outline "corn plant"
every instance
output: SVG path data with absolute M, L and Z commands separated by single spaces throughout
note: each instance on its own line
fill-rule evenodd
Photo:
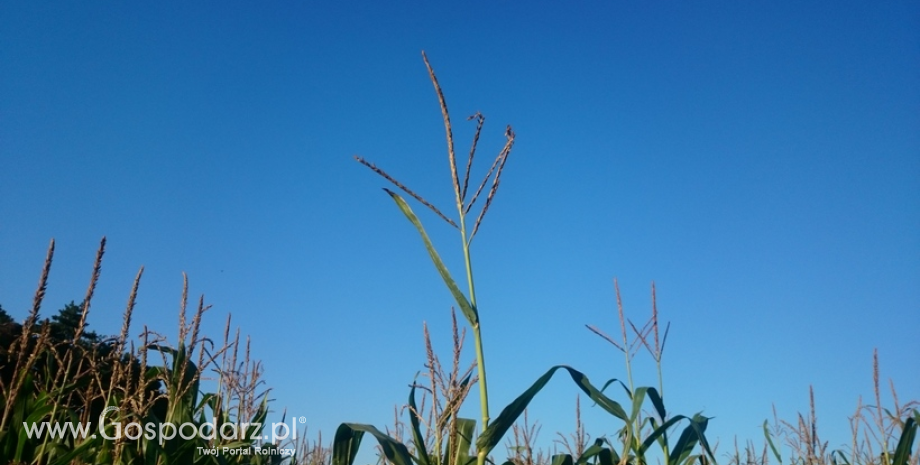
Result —
M 846 447 L 829 450 L 829 443 L 820 438 L 817 423 L 814 389 L 809 387 L 809 412 L 805 415 L 799 414 L 794 421 L 779 420 L 774 407 L 774 420 L 772 426 L 766 419 L 763 424 L 765 443 L 761 452 L 757 454 L 752 443 L 747 444 L 743 459 L 737 447 L 732 461 L 734 465 L 767 465 L 771 456 L 780 465 L 784 463 L 782 448 L 786 445 L 790 453 L 786 460 L 791 465 L 917 465 L 920 461 L 920 454 L 913 447 L 920 421 L 920 402 L 914 400 L 901 405 L 892 382 L 890 388 L 894 404 L 893 408 L 883 407 L 881 397 L 878 354 L 876 349 L 873 355 L 873 369 L 874 405 L 864 405 L 860 397 L 855 413 L 850 419 L 851 443 Z
M 451 121 L 443 93 L 424 51 L 422 56 L 439 102 L 446 133 L 448 154 L 457 218 L 457 222 L 381 169 L 361 157 L 354 158 L 426 207 L 459 232 L 466 279 L 467 293 L 462 290 L 442 260 L 420 220 L 400 194 L 389 189 L 384 190 L 419 234 L 429 257 L 468 323 L 473 334 L 480 407 L 480 435 L 473 441 L 474 420 L 457 419 L 462 426 L 458 439 L 449 448 L 450 454 L 433 453 L 426 448 L 420 429 L 420 420 L 415 405 L 415 387 L 410 392 L 409 401 L 413 448 L 371 425 L 344 422 L 338 429 L 333 444 L 333 464 L 338 465 L 352 465 L 364 434 L 369 434 L 376 439 L 385 460 L 397 465 L 468 465 L 474 462 L 478 465 L 484 465 L 490 453 L 501 441 L 533 399 L 559 370 L 567 372 L 579 388 L 601 408 L 628 425 L 636 425 L 639 406 L 647 394 L 663 421 L 644 442 L 634 443 L 637 436 L 626 438 L 626 443 L 643 458 L 642 450 L 657 440 L 678 421 L 685 418 L 679 416 L 665 421 L 666 416 L 660 396 L 654 389 L 640 388 L 635 391 L 633 409 L 630 413 L 594 386 L 583 373 L 568 366 L 553 366 L 493 419 L 490 415 L 486 363 L 481 334 L 480 312 L 477 303 L 471 255 L 471 245 L 494 198 L 515 139 L 515 134 L 509 125 L 505 131 L 506 142 L 474 193 L 469 188 L 470 172 L 484 119 L 478 112 L 468 119 L 477 121 L 470 151 L 462 175 L 456 159 Z M 674 452 L 676 459 L 667 465 L 683 464 L 691 459 L 689 452 L 697 442 L 705 441 L 702 436 L 706 418 L 694 417 Z M 595 456 L 615 459 L 613 463 L 625 464 L 631 460 L 627 453 L 617 455 L 601 441 L 578 458 L 581 464 Z M 488 185 L 484 203 L 473 221 L 472 209 Z M 627 432 L 637 433 L 635 426 L 628 426 Z
M 662 335 L 659 323 L 654 281 L 651 288 L 652 314 L 640 328 L 626 318 L 617 279 L 614 284 L 621 338 L 619 342 L 593 325 L 587 325 L 588 329 L 610 343 L 624 355 L 627 378 L 625 382 L 615 379 L 607 382 L 604 387 L 616 384 L 623 388 L 631 406 L 628 417 L 622 419 L 625 423 L 618 433 L 621 444 L 620 452 L 610 451 L 613 463 L 648 463 L 652 447 L 657 445 L 662 455 L 664 465 L 687 465 L 698 461 L 704 463 L 708 460 L 714 460 L 714 455 L 705 435 L 709 419 L 698 412 L 691 417 L 680 415 L 669 416 L 664 404 L 664 386 L 662 370 L 662 359 L 670 326 L 666 324 Z M 642 348 L 646 349 L 655 362 L 658 376 L 658 387 L 643 386 L 635 387 L 632 366 L 634 358 Z M 686 419 L 686 425 L 675 443 L 670 442 L 669 433 Z M 651 403 L 651 415 L 646 415 L 643 410 L 647 401 Z M 693 453 L 698 445 L 701 449 L 697 454 Z M 628 337 L 631 331 L 633 338 Z M 601 445 L 596 441 L 595 446 Z
M 21 326 L 6 322 L 0 327 L 11 341 L 0 349 L 0 462 L 60 465 L 95 463 L 120 464 L 277 464 L 282 461 L 280 455 L 203 455 L 199 448 L 275 448 L 276 444 L 264 445 L 247 437 L 227 439 L 222 436 L 165 439 L 143 435 L 135 439 L 128 437 L 126 425 L 117 435 L 118 428 L 129 423 L 152 426 L 156 432 L 163 423 L 178 425 L 189 423 L 197 428 L 210 422 L 215 430 L 226 424 L 243 422 L 264 424 L 268 413 L 267 392 L 262 386 L 260 364 L 249 359 L 249 345 L 239 357 L 239 330 L 231 341 L 229 316 L 222 346 L 217 347 L 199 333 L 202 316 L 208 309 L 202 297 L 190 321 L 185 321 L 189 281 L 184 281 L 179 318 L 179 341 L 174 346 L 145 327 L 139 348 L 135 348 L 128 335 L 143 267 L 138 272 L 128 298 L 120 334 L 112 338 L 87 337 L 86 325 L 93 294 L 100 275 L 105 243 L 104 237 L 97 252 L 88 290 L 79 308 L 79 317 L 72 333 L 52 335 L 52 324 L 47 320 L 39 321 L 39 312 L 44 297 L 54 251 L 54 240 L 50 244 L 31 310 Z M 86 426 L 92 434 L 30 435 L 38 424 L 62 426 L 68 424 Z M 216 374 L 217 390 L 212 393 L 203 392 L 201 382 L 208 369 Z M 115 412 L 104 417 L 105 424 L 99 425 L 102 411 Z M 162 363 L 147 363 L 158 354 Z

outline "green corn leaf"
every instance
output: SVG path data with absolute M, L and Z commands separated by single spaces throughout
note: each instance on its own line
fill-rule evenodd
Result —
M 630 414 L 630 423 L 633 423 L 641 412 L 642 405 L 644 402 L 646 394 L 649 388 L 645 387 L 640 387 L 635 390 L 634 396 L 633 394 L 632 399 L 632 410 Z
M 395 465 L 413 465 L 411 456 L 406 446 L 380 431 L 372 425 L 349 423 L 343 423 L 338 427 L 333 445 L 333 465 L 353 465 L 362 438 L 364 433 L 369 433 L 376 439 L 386 458 Z
M 447 451 L 454 450 L 455 454 L 452 461 L 445 461 L 445 463 L 460 465 L 468 465 L 475 461 L 476 457 L 469 454 L 472 443 L 472 439 L 476 425 L 476 421 L 472 419 L 461 418 L 457 418 L 457 443 L 456 447 L 449 443 Z
M 363 436 L 364 432 L 353 429 L 347 424 L 343 423 L 338 428 L 333 442 L 332 465 L 353 465 L 355 459 Z
M 639 452 L 640 455 L 644 455 L 648 449 L 658 438 L 665 436 L 668 430 L 678 422 L 685 419 L 689 420 L 688 416 L 678 415 L 669 419 L 660 426 L 656 427 L 653 427 L 653 431 L 647 436 L 640 447 Z
M 691 424 L 697 431 L 699 441 L 709 458 L 714 463 L 716 462 L 715 457 L 711 448 L 705 435 L 705 431 L 708 425 L 708 420 L 711 418 L 704 417 L 699 414 L 695 414 Z
M 397 194 L 389 190 L 384 188 L 407 218 L 416 228 L 420 234 L 431 259 L 445 283 L 460 307 L 462 312 L 471 325 L 475 327 L 479 324 L 478 312 L 470 303 L 466 297 L 457 285 L 439 256 L 420 221 L 413 212 L 407 203 Z
M 94 438 L 90 437 L 72 450 L 66 453 L 60 455 L 49 461 L 49 465 L 70 465 L 78 457 L 84 457 L 88 458 L 101 456 L 101 445 L 103 441 L 99 438 Z M 156 463 L 155 461 L 153 462 L 146 462 L 149 463 Z
M 28 415 L 24 420 L 25 423 L 32 424 L 38 423 L 47 416 L 53 421 L 55 419 L 50 417 L 50 415 L 54 409 L 54 406 L 49 403 L 46 403 L 46 394 L 42 394 L 38 397 L 37 401 L 30 406 L 31 410 Z
M 903 427 L 901 436 L 898 443 L 894 456 L 892 465 L 908 465 L 914 440 L 917 434 L 918 425 L 914 417 L 908 417 Z
M 415 393 L 416 387 L 414 382 L 410 390 L 409 401 L 410 410 L 409 412 L 411 428 L 413 436 L 413 440 L 416 450 L 418 465 L 430 465 L 431 463 L 429 455 L 425 447 L 424 437 L 421 432 L 420 423 L 418 416 L 419 413 L 417 407 L 415 399 Z
M 586 464 L 588 460 L 598 455 L 604 447 L 605 440 L 603 438 L 599 438 L 595 440 L 594 444 L 585 449 L 581 456 L 576 460 L 576 465 L 582 465 Z
M 619 383 L 626 393 L 628 397 L 632 398 L 632 393 L 626 385 L 621 381 L 615 378 L 613 378 L 604 383 L 600 390 L 603 392 L 612 384 Z
M 844 465 L 851 465 L 850 461 L 847 458 L 842 451 L 838 450 L 835 450 L 834 453 L 839 458 L 840 462 Z
M 155 343 L 149 344 L 145 347 L 172 356 L 171 368 L 160 372 L 166 374 L 166 388 L 169 395 L 169 402 L 176 412 L 191 412 L 194 406 L 190 405 L 198 396 L 199 390 L 198 367 L 187 358 L 189 354 L 183 341 L 175 348 Z M 184 423 L 192 418 L 184 415 L 180 421 L 171 417 L 167 418 L 171 423 Z M 183 393 L 183 399 L 176 398 L 176 393 Z M 184 366 L 184 372 L 180 372 Z
M 603 448 L 598 454 L 597 465 L 612 465 L 620 463 L 620 458 L 616 451 L 612 449 L 608 448 Z
M 204 393 L 199 401 L 199 403 L 196 409 L 204 413 L 205 407 L 210 407 L 215 416 L 219 416 L 220 412 L 218 411 L 217 404 L 220 399 L 213 393 Z
M 669 457 L 668 463 L 676 465 L 682 464 L 689 460 L 693 450 L 698 443 L 702 445 L 711 458 L 714 458 L 705 437 L 704 433 L 709 419 L 699 414 L 695 414 L 690 420 L 690 424 L 684 429 Z
M 504 408 L 497 418 L 487 426 L 477 440 L 477 447 L 479 451 L 484 451 L 487 455 L 497 445 L 523 412 L 535 396 L 546 384 L 559 367 L 552 368 L 542 376 L 528 389 L 510 404 Z
M 510 404 L 504 408 L 497 418 L 487 426 L 477 440 L 477 449 L 487 454 L 498 445 L 503 437 L 516 421 L 539 391 L 544 387 L 558 369 L 563 369 L 567 370 L 575 383 L 594 401 L 605 410 L 624 421 L 629 420 L 622 406 L 606 396 L 590 383 L 587 377 L 582 373 L 568 366 L 559 365 L 551 368 L 530 387 Z
M 552 460 L 551 465 L 574 465 L 574 462 L 570 454 L 558 454 L 553 456 L 552 455 Z
M 663 400 L 659 392 L 653 387 L 648 387 L 647 392 L 648 396 L 652 403 L 660 419 L 663 421 L 667 418 L 667 413 L 664 405 Z
M 576 370 L 566 366 L 561 366 L 568 370 L 573 380 L 579 387 L 585 393 L 602 408 L 619 419 L 625 421 L 629 420 L 626 413 L 620 404 L 606 396 L 589 382 L 587 376 Z
M 772 434 L 770 433 L 767 420 L 764 420 L 763 427 L 764 435 L 770 448 L 772 453 L 776 459 L 779 464 L 782 465 L 782 459 L 781 455 L 776 446 L 772 438 Z
M 599 438 L 595 440 L 594 444 L 588 447 L 576 461 L 576 465 L 587 465 L 590 459 L 597 457 L 597 461 L 593 462 L 597 465 L 612 465 L 619 460 L 615 452 L 612 452 L 610 448 L 606 447 L 607 441 L 603 438 Z M 616 455 L 617 459 L 613 460 Z

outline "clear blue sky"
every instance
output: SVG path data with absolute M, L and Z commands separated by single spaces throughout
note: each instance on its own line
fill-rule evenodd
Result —
M 820 428 L 834 447 L 848 440 L 846 420 L 860 395 L 870 401 L 872 350 L 879 348 L 883 379 L 894 378 L 902 400 L 920 398 L 920 8 L 916 2 L 620 2 L 586 3 L 300 2 L 3 2 L 0 15 L 0 304 L 19 319 L 28 311 L 49 239 L 58 241 L 44 316 L 83 295 L 99 238 L 110 242 L 89 323 L 98 333 L 117 334 L 131 281 L 140 265 L 146 266 L 135 316 L 135 335 L 144 323 L 174 337 L 183 270 L 189 274 L 192 296 L 206 294 L 208 334 L 219 337 L 227 313 L 251 337 L 254 356 L 262 359 L 276 409 L 307 417 L 310 428 L 330 435 L 342 420 L 387 425 L 424 359 L 421 326 L 427 320 L 442 348 L 449 344 L 449 298 L 414 231 L 382 191 L 386 183 L 351 159 L 362 154 L 449 211 L 451 190 L 440 111 L 419 53 L 426 50 L 445 90 L 462 154 L 474 128 L 464 117 L 480 110 L 487 118 L 479 150 L 483 164 L 501 149 L 504 125 L 512 123 L 518 137 L 497 198 L 473 247 L 495 412 L 553 364 L 570 363 L 598 381 L 625 375 L 621 356 L 583 326 L 587 323 L 617 333 L 612 279 L 618 276 L 628 314 L 640 321 L 650 309 L 649 285 L 656 280 L 660 313 L 673 324 L 664 359 L 666 402 L 675 413 L 714 415 L 710 437 L 756 439 L 773 402 L 786 419 L 807 408 L 809 384 L 815 387 Z M 544 422 L 543 438 L 572 430 L 575 387 L 560 377 L 537 399 L 532 415 Z M 421 215 L 449 264 L 459 273 L 458 238 L 436 216 Z M 602 415 L 588 415 L 591 434 L 612 434 L 619 426 Z M 639 357 L 639 382 L 656 383 L 649 357 Z

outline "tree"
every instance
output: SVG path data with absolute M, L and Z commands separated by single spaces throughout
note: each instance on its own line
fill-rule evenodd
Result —
M 1 303 L 0 306 L 0 327 L 10 324 L 15 323 L 15 321 L 3 308 Z
M 110 386 L 116 365 L 120 365 L 127 377 L 120 382 L 136 386 L 145 370 L 136 359 L 131 359 L 126 353 L 114 354 L 118 347 L 114 338 L 100 336 L 96 332 L 85 330 L 89 325 L 85 320 L 80 338 L 75 343 L 74 338 L 83 316 L 83 305 L 71 301 L 49 319 L 38 322 L 31 329 L 32 336 L 24 349 L 17 346 L 24 328 L 0 307 L 0 386 L 11 386 L 19 350 L 23 349 L 26 357 L 38 349 L 47 355 L 38 357 L 30 370 L 36 383 L 49 382 L 50 378 L 57 379 L 63 377 L 76 390 L 57 399 L 64 406 L 78 413 L 88 410 L 90 418 L 96 418 L 105 406 L 104 399 L 98 396 L 101 388 Z M 146 389 L 153 396 L 160 392 L 161 383 L 156 380 L 147 382 Z M 43 329 L 48 326 L 48 338 L 42 347 L 36 347 Z M 35 392 L 40 392 L 41 388 L 37 385 Z
M 59 310 L 58 314 L 51 317 L 51 323 L 50 335 L 53 342 L 59 343 L 73 340 L 83 315 L 83 305 L 72 301 Z M 83 345 L 89 345 L 100 342 L 101 338 L 98 334 L 92 331 L 87 331 L 85 328 L 89 326 L 89 322 L 85 322 L 83 331 L 79 342 Z
M 8 382 L 12 377 L 14 368 L 15 360 L 11 353 L 13 342 L 17 340 L 21 334 L 22 328 L 0 305 L 0 382 Z

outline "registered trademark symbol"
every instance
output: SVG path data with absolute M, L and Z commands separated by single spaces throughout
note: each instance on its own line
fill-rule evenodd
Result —
M 307 421 L 305 416 L 300 416 L 299 419 L 299 423 L 303 424 Z

